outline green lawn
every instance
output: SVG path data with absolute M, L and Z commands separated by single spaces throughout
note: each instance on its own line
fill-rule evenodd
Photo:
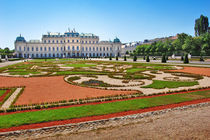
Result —
M 1 90 L 0 88 L 0 96 L 1 96 L 7 91 L 5 90 Z
M 74 64 L 67 64 L 63 66 L 68 67 L 76 67 L 74 68 L 87 67 L 96 66 L 96 64 L 86 64 L 80 63 L 76 63 Z
M 198 85 L 198 82 L 196 81 L 189 82 L 177 81 L 165 81 L 157 80 L 153 80 L 153 83 L 149 85 L 145 86 L 142 87 L 145 88 L 152 88 L 156 89 L 171 88 L 184 87 Z
M 40 74 L 40 72 L 38 72 L 30 71 L 32 72 L 28 71 L 21 71 L 19 72 L 11 72 L 10 75 L 23 75 L 36 74 Z
M 151 107 L 164 105 L 183 102 L 188 101 L 199 99 L 208 98 L 210 98 L 210 91 L 200 91 L 198 92 L 194 92 L 183 94 L 174 94 L 162 96 L 159 96 L 151 98 L 136 99 L 124 101 L 119 101 L 115 102 L 107 103 L 92 105 L 85 105 L 76 107 L 72 107 L 59 109 L 46 110 L 31 112 L 26 112 L 7 115 L 0 115 L 0 128 L 6 128 L 28 124 L 44 122 L 50 121 L 61 120 L 90 116 L 101 115 L 119 112 L 133 110 L 141 109 Z
M 126 73 L 127 72 L 128 73 L 133 73 L 141 71 L 150 70 L 146 68 L 130 68 L 132 69 L 127 69 Z

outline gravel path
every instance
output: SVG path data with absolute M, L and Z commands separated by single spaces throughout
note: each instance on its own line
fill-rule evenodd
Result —
M 53 137 L 49 137 L 41 138 L 39 139 L 52 140 L 64 140 L 68 139 L 75 140 L 79 140 L 83 139 L 90 140 L 106 140 L 111 139 L 116 140 L 121 139 L 119 140 L 124 140 L 131 139 L 129 140 L 140 139 L 150 140 L 157 139 L 201 139 L 210 140 L 210 106 L 206 107 L 196 108 L 185 110 L 178 110 L 170 112 L 165 114 L 152 116 L 144 118 L 139 121 L 126 121 L 122 124 L 114 124 L 108 127 L 86 132 L 80 132 L 73 134 L 61 134 Z
M 13 94 L 7 99 L 0 109 L 8 109 L 16 97 L 20 92 L 22 88 L 17 88 Z

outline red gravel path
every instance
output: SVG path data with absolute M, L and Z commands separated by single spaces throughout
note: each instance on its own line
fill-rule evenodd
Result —
M 92 88 L 82 87 L 74 85 L 69 84 L 64 81 L 63 76 L 39 77 L 24 78 L 16 77 L 4 77 L 0 76 L 0 87 L 8 87 L 21 86 L 25 86 L 25 89 L 16 102 L 15 105 L 28 104 L 58 101 L 62 100 L 77 99 L 85 98 L 90 97 L 94 97 L 111 95 L 124 94 L 129 94 L 138 92 L 136 91 L 126 91 L 106 90 L 96 89 Z
M 86 117 L 73 119 L 58 121 L 47 122 L 34 124 L 25 125 L 14 127 L 4 129 L 0 129 L 0 132 L 4 132 L 11 131 L 19 130 L 32 129 L 46 127 L 58 125 L 70 124 L 71 123 L 76 123 L 88 121 L 98 120 L 105 119 L 122 116 L 134 114 L 146 112 L 161 110 L 165 109 L 172 108 L 189 105 L 194 104 L 196 104 L 204 102 L 210 102 L 210 98 L 206 98 L 208 99 L 204 99 L 189 101 L 185 102 L 176 104 L 172 104 L 161 106 L 154 107 L 143 109 L 131 111 L 122 112 L 110 114 L 97 116 Z
M 168 70 L 171 71 L 180 72 L 184 72 L 188 73 L 197 74 L 201 75 L 210 76 L 210 68 L 206 68 L 196 67 L 184 67 L 184 69 L 176 70 Z

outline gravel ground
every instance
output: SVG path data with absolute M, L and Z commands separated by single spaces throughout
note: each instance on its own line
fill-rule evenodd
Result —
M 205 107 L 189 109 L 180 111 L 180 110 L 175 111 L 160 115 L 148 117 L 140 120 L 139 122 L 122 125 L 115 125 L 115 126 L 91 131 L 83 132 L 72 134 L 58 135 L 53 137 L 41 138 L 48 140 L 64 140 L 68 139 L 75 140 L 84 140 L 82 139 L 88 140 L 119 139 L 123 140 L 124 139 L 191 139 L 199 139 L 206 140 L 210 139 L 210 106 Z

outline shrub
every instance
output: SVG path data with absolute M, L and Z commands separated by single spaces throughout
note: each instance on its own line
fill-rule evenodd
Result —
M 160 62 L 165 63 L 166 63 L 166 57 L 164 53 L 162 56 L 162 61 Z
M 182 54 L 181 59 L 181 61 L 184 61 L 184 58 Z
M 185 64 L 189 63 L 188 54 L 185 54 L 184 64 L 185 62 Z
M 133 61 L 137 61 L 137 56 L 135 55 L 134 54 Z
M 2 62 L 1 58 L 0 61 L 1 62 Z
M 204 61 L 204 59 L 202 55 L 200 55 L 200 61 Z
M 145 60 L 145 54 L 143 57 L 143 60 Z
M 124 57 L 124 61 L 127 61 L 126 54 Z
M 149 54 L 148 56 L 147 54 L 146 62 L 150 62 Z
M 118 56 L 116 56 L 116 61 L 118 61 Z
M 109 60 L 112 60 L 112 57 L 110 55 Z

